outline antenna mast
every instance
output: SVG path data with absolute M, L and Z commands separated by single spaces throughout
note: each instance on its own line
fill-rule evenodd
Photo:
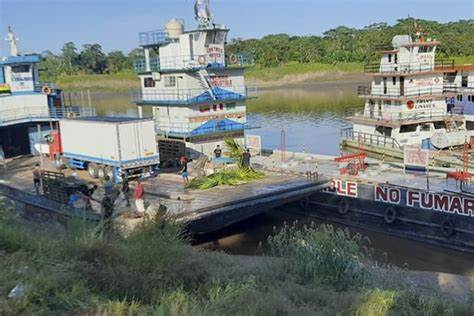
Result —
M 195 12 L 195 18 L 198 22 L 200 28 L 204 28 L 208 27 L 213 18 L 210 9 L 210 0 L 195 0 L 195 4 L 194 8 Z
M 12 30 L 11 26 L 8 26 L 8 32 L 7 37 L 5 40 L 9 42 L 10 42 L 10 48 L 11 56 L 18 56 L 18 51 L 17 44 L 18 38 L 15 37 Z

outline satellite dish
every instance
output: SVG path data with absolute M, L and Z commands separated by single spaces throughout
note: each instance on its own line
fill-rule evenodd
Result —
M 210 5 L 209 0 L 195 0 L 195 4 L 194 8 L 195 12 L 195 19 L 199 22 L 199 26 L 203 27 L 207 27 L 211 21 L 212 19 L 212 15 L 210 9 Z

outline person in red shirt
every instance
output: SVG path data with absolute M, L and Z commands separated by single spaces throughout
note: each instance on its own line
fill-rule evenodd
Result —
M 144 197 L 145 193 L 144 191 L 144 187 L 140 180 L 138 178 L 137 182 L 133 196 L 133 198 L 134 198 L 138 216 L 141 217 L 145 214 L 146 210 L 145 208 Z

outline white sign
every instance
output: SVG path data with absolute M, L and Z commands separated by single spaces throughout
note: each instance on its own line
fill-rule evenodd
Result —
M 255 151 L 259 153 L 261 153 L 262 147 L 261 136 L 255 135 L 246 135 L 246 144 L 247 148 L 248 148 Z
M 404 164 L 406 168 L 407 166 L 414 167 L 421 167 L 425 168 L 428 167 L 429 163 L 429 150 L 418 148 L 409 147 L 405 147 L 404 150 Z

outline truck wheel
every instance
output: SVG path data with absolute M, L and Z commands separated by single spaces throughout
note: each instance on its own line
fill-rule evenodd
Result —
M 97 177 L 98 179 L 98 167 L 95 163 L 91 163 L 89 164 L 88 165 L 88 172 L 91 177 L 96 179 Z
M 98 166 L 97 170 L 98 176 L 98 177 L 100 180 L 104 180 L 106 175 L 105 168 L 104 166 Z
M 115 176 L 115 168 L 111 166 L 106 166 L 105 168 L 104 166 L 105 175 L 109 177 L 109 179 L 114 180 Z

